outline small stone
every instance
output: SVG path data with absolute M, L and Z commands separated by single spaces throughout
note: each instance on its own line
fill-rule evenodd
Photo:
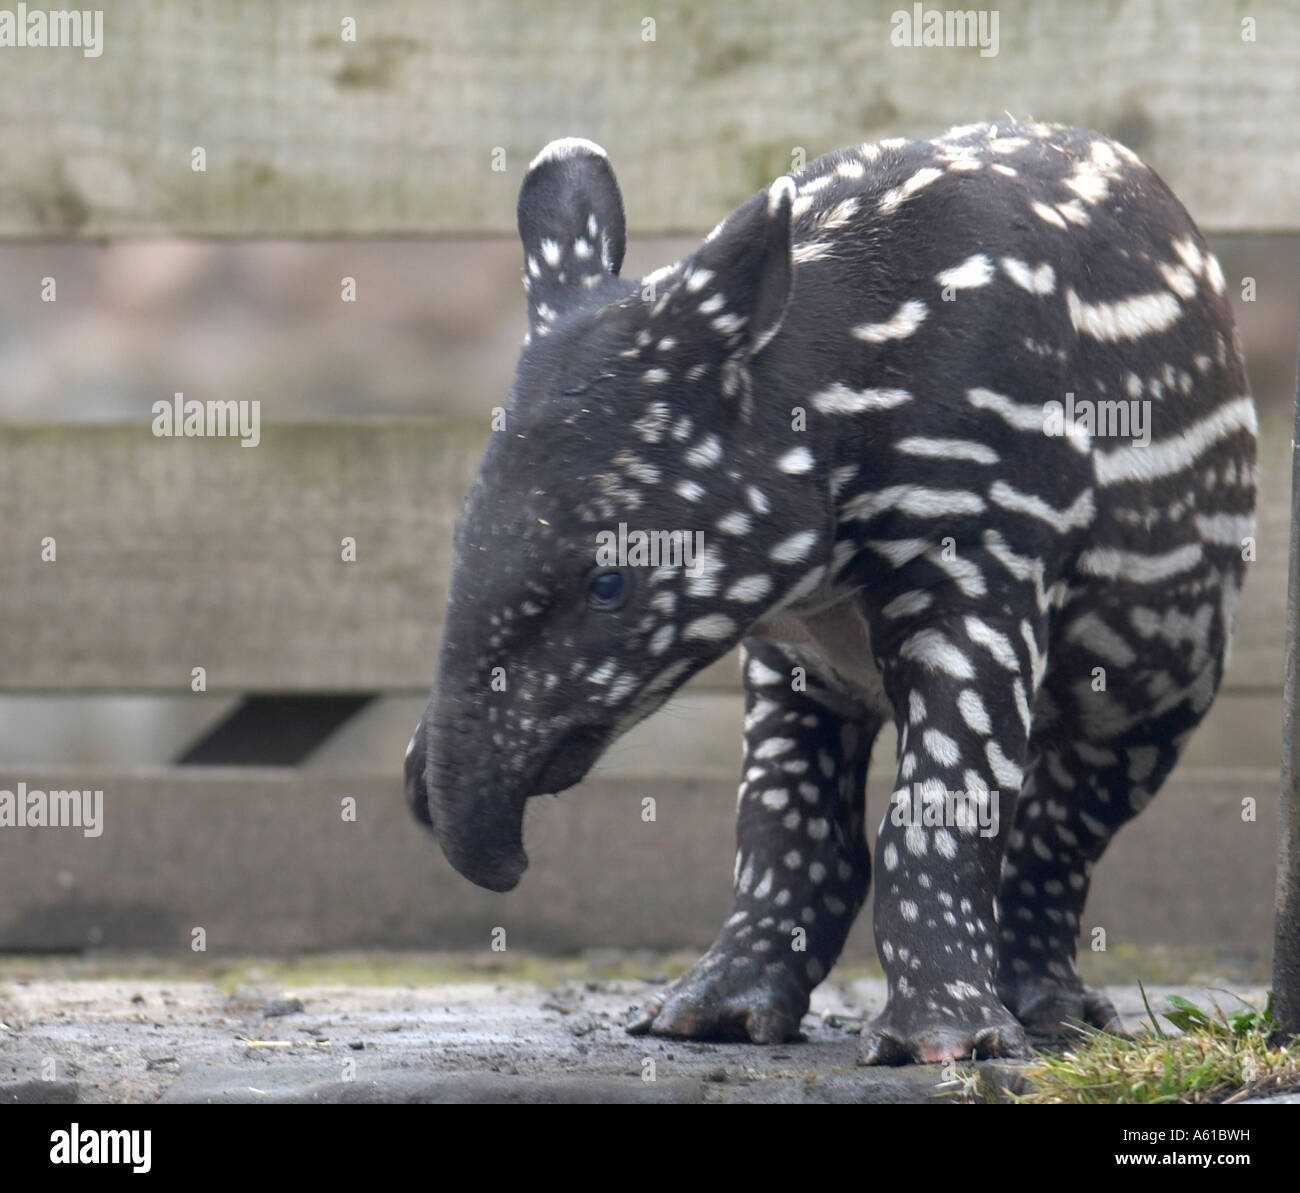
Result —
M 304 1005 L 300 999 L 279 999 L 271 1000 L 262 1005 L 261 1012 L 264 1018 L 274 1018 L 304 1012 Z

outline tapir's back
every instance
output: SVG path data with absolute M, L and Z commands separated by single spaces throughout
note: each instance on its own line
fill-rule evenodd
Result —
M 862 412 L 846 438 L 841 516 L 857 538 L 909 541 L 950 534 L 971 568 L 1001 570 L 988 551 L 998 543 L 1038 567 L 1045 600 L 1075 605 L 1074 640 L 1106 645 L 1113 662 L 1141 647 L 1128 607 L 1153 608 L 1156 621 L 1171 614 L 1191 627 L 1180 646 L 1207 686 L 1217 682 L 1203 662 L 1225 650 L 1254 524 L 1255 419 L 1221 268 L 1177 198 L 1131 151 L 1094 133 L 1048 125 L 971 125 L 929 142 L 891 141 L 845 149 L 818 159 L 795 175 L 795 291 L 783 336 L 825 340 L 812 390 L 870 385 L 909 396 Z M 903 573 L 874 585 L 882 606 L 928 579 Z M 1063 639 L 1064 663 L 1084 665 Z M 824 328 L 843 327 L 838 343 Z

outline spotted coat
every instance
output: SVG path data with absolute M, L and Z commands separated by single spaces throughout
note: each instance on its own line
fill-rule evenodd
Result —
M 1025 1031 L 1076 1018 L 1111 1026 L 1114 1010 L 1080 981 L 1074 958 L 1091 871 L 1115 832 L 1154 796 L 1219 687 L 1254 527 L 1256 423 L 1221 267 L 1175 196 L 1129 149 L 1096 134 L 1044 124 L 960 127 L 930 142 L 891 140 L 842 149 L 778 180 L 733 211 L 692 254 L 639 280 L 620 279 L 625 233 L 622 199 L 604 151 L 586 140 L 552 142 L 530 166 L 518 203 L 530 328 L 509 399 L 461 518 L 437 687 L 406 758 L 411 805 L 461 872 L 493 890 L 514 887 L 526 864 L 520 832 L 525 799 L 577 783 L 612 740 L 659 706 L 699 670 L 740 643 L 747 704 L 731 912 L 706 956 L 632 1018 L 632 1031 L 776 1041 L 792 1036 L 868 892 L 873 852 L 865 834 L 864 781 L 872 744 L 886 719 L 898 729 L 897 779 L 875 835 L 875 939 L 888 982 L 888 1005 L 862 1036 L 865 1062 L 1023 1053 Z M 596 561 L 595 536 L 617 527 L 701 532 L 701 557 L 644 567 Z

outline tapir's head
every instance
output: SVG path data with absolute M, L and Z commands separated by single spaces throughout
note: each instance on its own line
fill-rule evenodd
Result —
M 531 326 L 512 386 L 457 526 L 454 567 L 434 694 L 407 753 L 407 791 L 416 817 L 432 826 L 448 859 L 464 876 L 492 890 L 512 889 L 526 867 L 521 825 L 526 799 L 575 785 L 616 737 L 655 709 L 694 673 L 726 652 L 763 614 L 819 582 L 830 547 L 825 478 L 813 453 L 791 430 L 790 407 L 764 410 L 751 361 L 778 332 L 791 290 L 791 180 L 784 177 L 740 207 L 689 257 L 638 282 L 620 280 L 626 227 L 619 188 L 603 150 L 588 141 L 568 139 L 551 143 L 530 166 L 517 205 Z

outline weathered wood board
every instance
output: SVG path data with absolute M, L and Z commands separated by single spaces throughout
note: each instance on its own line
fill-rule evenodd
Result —
M 208 692 L 422 692 L 431 684 L 451 564 L 451 530 L 480 455 L 485 431 L 477 421 L 350 421 L 263 427 L 260 445 L 244 449 L 237 439 L 155 438 L 147 421 L 137 426 L 4 427 L 0 432 L 0 632 L 1 688 L 12 691 L 190 691 L 192 668 L 204 667 Z M 1229 681 L 1231 687 L 1280 691 L 1286 578 L 1289 431 L 1269 424 L 1263 429 L 1264 483 L 1257 560 L 1248 578 Z M 735 689 L 738 675 L 729 658 L 705 671 L 698 684 Z M 343 562 L 343 538 L 356 540 L 356 562 Z M 42 560 L 44 539 L 55 539 L 55 561 Z
M 103 53 L 90 59 L 74 48 L 0 48 L 0 91 L 9 135 L 0 143 L 0 238 L 483 234 L 511 231 L 520 173 L 540 146 L 557 135 L 581 134 L 603 142 L 615 158 L 636 232 L 704 231 L 737 202 L 791 166 L 793 157 L 887 136 L 930 136 L 951 125 L 1012 115 L 1092 126 L 1126 142 L 1163 174 L 1206 230 L 1293 230 L 1300 226 L 1300 144 L 1294 99 L 1300 92 L 1300 19 L 1291 0 L 1225 4 L 1215 0 L 1012 0 L 996 5 L 997 37 L 980 46 L 895 45 L 915 7 L 897 0 L 700 4 L 695 0 L 663 0 L 651 6 L 626 0 L 378 0 L 352 7 L 301 0 L 136 0 L 104 9 Z M 356 41 L 345 41 L 344 21 L 354 17 Z M 206 155 L 204 171 L 191 168 L 196 148 Z

